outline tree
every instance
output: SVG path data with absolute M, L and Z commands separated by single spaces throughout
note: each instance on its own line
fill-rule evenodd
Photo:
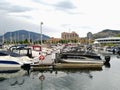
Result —
M 28 39 L 24 39 L 26 40 L 22 42 L 24 42 L 24 44 L 28 44 L 28 42 L 29 44 Z
M 120 34 L 117 34 L 116 37 L 120 37 Z

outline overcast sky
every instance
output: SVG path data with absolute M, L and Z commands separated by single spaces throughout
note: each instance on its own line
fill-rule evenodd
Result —
M 2 34 L 9 31 L 14 31 L 23 29 L 40 33 L 40 22 L 43 22 L 42 28 L 43 32 L 43 34 L 45 34 L 52 37 L 61 37 L 61 33 L 65 31 L 67 32 L 71 32 L 74 31 L 78 33 L 80 37 L 84 37 L 89 32 L 95 33 L 101 31 L 105 29 L 109 29 L 120 30 L 120 0 L 0 0 L 0 34 Z

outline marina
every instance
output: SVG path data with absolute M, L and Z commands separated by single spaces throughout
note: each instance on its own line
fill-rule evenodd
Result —
M 12 47 L 10 52 L 9 50 L 5 52 L 1 51 L 0 68 L 0 84 L 1 90 L 28 90 L 57 90 L 61 89 L 66 90 L 94 90 L 99 87 L 99 89 L 98 90 L 104 89 L 103 90 L 109 89 L 107 90 L 114 90 L 114 88 L 119 88 L 117 84 L 117 87 L 114 83 L 120 81 L 115 79 L 111 81 L 114 77 L 119 79 L 119 70 L 118 70 L 120 62 L 119 61 L 119 54 L 103 54 L 89 50 L 85 50 L 83 51 L 78 47 L 80 46 L 69 48 L 68 47 L 67 45 L 67 50 L 63 44 L 62 46 L 57 46 L 53 48 L 38 49 L 34 49 L 39 47 L 35 45 L 33 49 L 31 45 L 30 46 L 20 47 L 22 46 L 16 47 Z M 2 60 L 4 60 L 4 64 L 2 67 L 2 63 L 3 64 Z M 18 64 L 19 66 L 14 66 L 14 64 Z M 15 59 L 16 63 L 12 63 Z M 6 60 L 7 62 L 6 64 L 5 62 Z M 11 68 L 15 67 L 14 68 L 14 69 Z M 43 50 L 44 52 L 41 51 Z M 50 53 L 45 53 L 48 52 Z
M 100 88 L 98 90 L 104 89 L 103 90 L 109 89 L 107 90 L 113 90 L 117 87 L 118 89 L 115 90 L 118 90 L 120 88 L 113 83 L 118 82 L 116 79 L 111 82 L 112 76 L 113 75 L 114 77 L 114 73 L 119 72 L 118 68 L 120 63 L 119 60 L 119 54 L 111 52 L 111 54 L 107 53 L 107 51 L 102 51 L 98 49 L 97 50 L 96 52 L 93 47 L 94 46 L 85 46 L 81 48 L 81 46 L 76 44 L 71 45 L 73 44 L 68 45 L 62 44 L 64 45 L 57 45 L 50 47 L 45 47 L 38 45 L 14 45 L 9 47 L 4 51 L 1 50 L 0 57 L 0 84 L 1 90 L 53 90 L 57 90 L 61 89 L 66 90 L 97 90 L 95 89 L 99 87 Z
M 102 0 L 76 0 L 40 0 L 0 0 L 0 90 L 120 90 L 120 43 L 120 27 L 119 12 L 120 5 L 118 5 L 120 2 L 119 0 Z
M 4 76 L 4 77 L 5 78 L 1 77 L 0 82 L 0 84 L 1 90 L 37 90 L 52 90 L 56 89 L 57 90 L 61 89 L 66 90 L 86 90 L 96 90 L 96 88 L 99 90 L 107 90 L 105 89 L 112 90 L 118 90 L 120 89 L 119 85 L 120 75 L 119 77 L 120 72 L 119 72 L 118 68 L 120 68 L 120 62 L 118 56 L 111 56 L 110 66 L 103 66 L 102 69 L 95 70 L 91 70 L 87 69 L 86 70 L 78 69 L 70 69 L 54 70 L 46 69 L 48 70 L 43 70 L 31 71 L 29 75 L 28 76 L 27 72 L 25 73 L 25 71 L 20 71 L 24 73 L 24 74 L 20 73 L 23 74 L 20 76 L 20 74 L 13 73 L 9 75 L 9 73 L 5 76 L 6 75 L 4 73 L 0 73 L 0 77 L 1 76 Z M 17 76 L 18 74 L 19 76 Z M 9 76 L 11 77 L 8 77 Z
M 34 47 L 30 48 L 32 46 L 21 45 L 17 45 L 19 46 L 12 46 L 7 50 L 9 51 L 1 51 L 0 64 L 1 70 L 5 70 L 2 68 L 9 68 L 8 72 L 9 71 L 11 67 L 16 69 L 19 68 L 24 68 L 22 69 L 27 70 L 29 71 L 32 67 L 32 70 L 37 69 L 37 70 L 40 69 L 73 69 L 77 68 L 80 69 L 94 69 L 102 67 L 104 64 L 109 63 L 110 59 L 110 56 L 104 56 L 103 60 L 101 57 L 101 56 L 94 52 L 94 53 L 89 50 L 85 51 L 80 51 L 82 50 L 78 47 L 80 46 L 75 47 L 67 46 L 59 46 L 59 49 L 57 49 L 48 53 L 50 49 L 45 48 L 47 49 L 45 50 L 47 51 L 43 51 L 44 49 L 39 46 L 34 45 Z M 39 48 L 35 50 L 35 47 Z M 67 52 L 64 50 L 68 49 Z M 45 52 L 47 53 L 43 53 L 44 52 Z

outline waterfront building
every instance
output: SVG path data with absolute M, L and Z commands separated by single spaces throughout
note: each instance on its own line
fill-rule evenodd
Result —
M 75 32 L 74 31 L 70 33 L 66 32 L 61 33 L 61 38 L 66 40 L 70 40 L 79 39 L 79 35 Z
M 58 42 L 62 39 L 60 38 L 56 38 L 52 37 L 47 41 L 50 43 L 60 43 Z
M 95 42 L 93 43 L 97 43 L 96 42 L 100 44 L 120 44 L 120 37 L 110 37 L 106 38 L 101 38 L 95 39 Z

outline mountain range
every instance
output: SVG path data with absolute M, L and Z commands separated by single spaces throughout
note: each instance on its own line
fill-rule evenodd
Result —
M 4 39 L 7 40 L 11 40 L 12 37 L 12 40 L 21 41 L 22 40 L 29 39 L 29 38 L 33 41 L 39 41 L 41 36 L 40 33 L 37 33 L 25 30 L 19 30 L 11 32 L 6 32 L 4 35 Z M 93 34 L 92 33 L 92 38 L 95 39 L 100 38 L 111 37 L 120 36 L 120 30 L 116 30 L 107 29 L 103 30 L 97 33 Z M 46 35 L 42 34 L 42 39 L 45 40 L 49 39 L 50 37 Z M 0 41 L 2 41 L 3 36 L 0 36 Z
M 92 35 L 92 36 L 94 39 L 101 38 L 111 37 L 115 37 L 120 35 L 120 30 L 116 30 L 107 29 L 103 30 L 99 32 Z
M 4 35 L 4 39 L 7 40 L 11 40 L 12 37 L 12 40 L 21 41 L 22 40 L 29 39 L 29 38 L 34 41 L 36 41 L 40 40 L 41 34 L 29 31 L 25 30 L 19 30 L 11 32 L 6 32 Z M 45 40 L 49 39 L 50 37 L 46 35 L 42 34 L 42 39 Z M 0 42 L 2 40 L 3 36 L 0 36 Z

